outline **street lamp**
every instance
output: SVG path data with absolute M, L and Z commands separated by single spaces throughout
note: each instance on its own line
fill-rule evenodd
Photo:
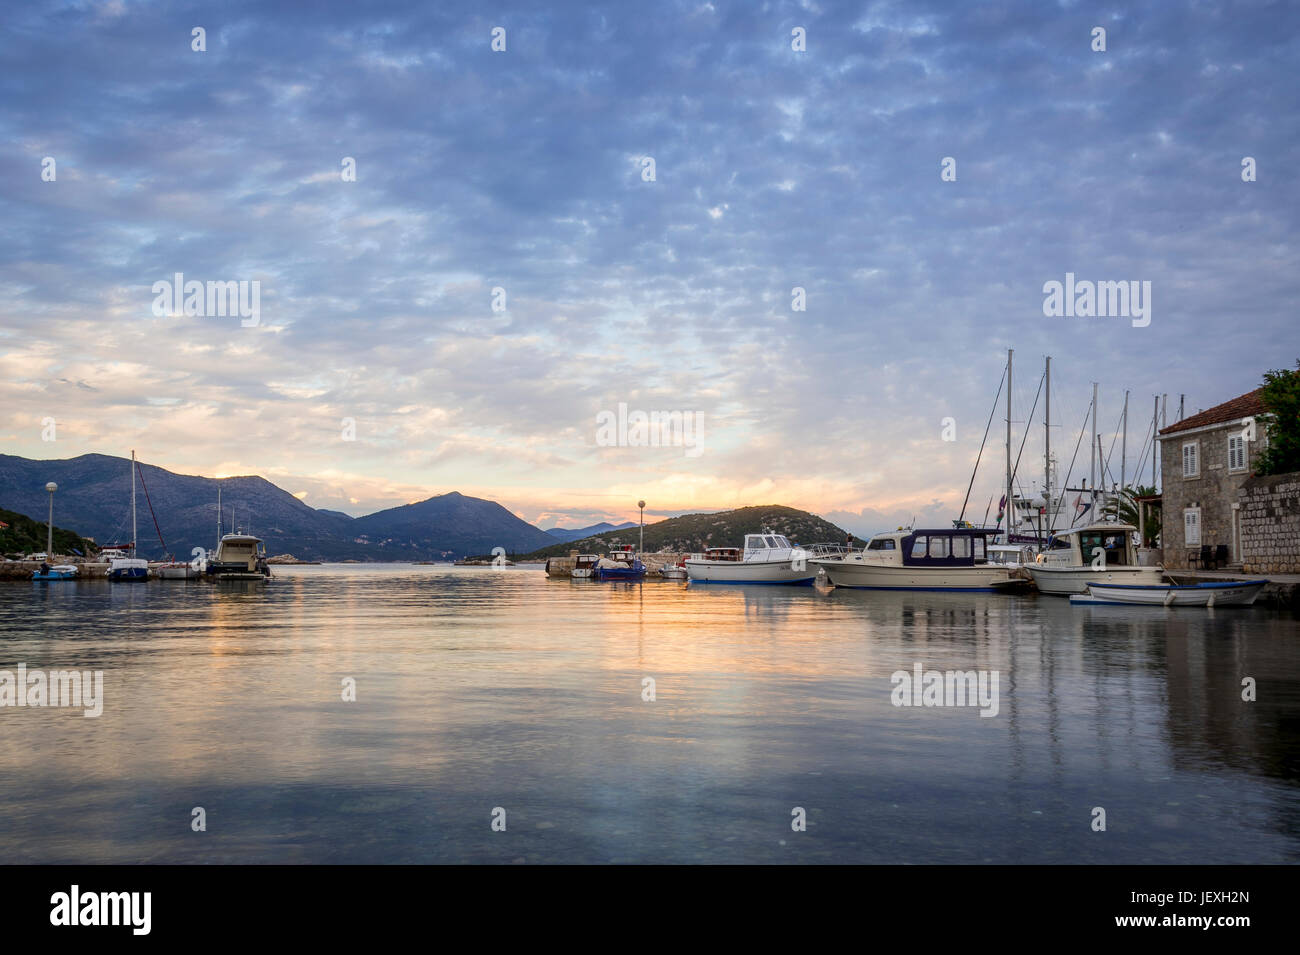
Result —
M 642 555 L 644 555 L 644 508 L 647 504 L 643 499 L 638 502 L 638 507 L 640 510 L 640 544 L 639 549 Z
M 51 560 L 53 552 L 52 544 L 53 516 L 53 497 L 58 488 L 57 484 L 53 482 L 48 482 L 45 487 L 50 496 L 49 503 L 49 512 L 47 538 L 46 560 Z

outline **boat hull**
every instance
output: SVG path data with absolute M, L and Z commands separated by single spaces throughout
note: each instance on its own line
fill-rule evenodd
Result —
M 998 592 L 1013 586 L 1009 569 L 1000 565 L 983 565 L 967 567 L 939 567 L 931 568 L 887 565 L 870 563 L 860 559 L 809 561 L 825 571 L 828 580 L 833 586 L 853 589 L 959 591 Z
M 1128 585 L 1159 586 L 1164 583 L 1163 569 L 1156 567 L 1130 566 L 1114 566 L 1102 568 L 1080 567 L 1056 567 L 1040 564 L 1029 564 L 1023 568 L 1032 578 L 1039 591 L 1045 594 L 1062 596 L 1086 594 L 1090 583 Z
M 1172 585 L 1150 586 L 1090 584 L 1086 595 L 1092 599 L 1084 601 L 1077 595 L 1071 597 L 1071 602 L 1132 605 L 1213 607 L 1220 606 L 1248 606 L 1254 603 L 1268 581 L 1264 580 L 1234 582 L 1209 582 L 1186 586 Z
M 179 580 L 198 579 L 202 577 L 202 572 L 195 568 L 189 565 L 183 565 L 179 566 L 167 566 L 156 568 L 156 574 L 160 579 L 175 580 Z
M 642 580 L 646 574 L 646 569 L 627 569 L 619 568 L 609 569 L 597 568 L 594 572 L 595 579 L 603 581 L 634 580 Z
M 686 574 L 693 583 L 726 584 L 776 584 L 812 586 L 816 577 L 816 568 L 809 563 L 801 570 L 792 569 L 792 560 L 766 561 L 715 561 L 691 558 L 685 561 Z

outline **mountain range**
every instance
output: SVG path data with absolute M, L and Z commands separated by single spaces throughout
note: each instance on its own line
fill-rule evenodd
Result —
M 606 532 L 640 526 L 635 522 L 628 521 L 618 525 L 604 522 L 577 529 L 555 528 L 546 529 L 545 533 L 549 534 L 557 540 L 567 542 L 591 537 Z
M 137 493 L 137 533 L 140 556 L 155 559 L 169 553 L 188 560 L 194 547 L 213 548 L 218 534 L 216 502 L 221 488 L 223 531 L 236 529 L 262 537 L 270 554 L 289 553 L 307 560 L 420 560 L 451 559 L 503 547 L 509 555 L 534 550 L 555 542 L 555 538 L 496 503 L 452 492 L 356 518 L 336 511 L 313 508 L 262 477 L 246 476 L 219 479 L 179 474 L 143 463 Z M 56 523 L 103 545 L 131 540 L 131 474 L 129 458 L 88 453 L 72 459 L 38 460 L 0 454 L 0 506 L 37 519 L 48 511 L 47 481 L 58 483 L 54 504 Z

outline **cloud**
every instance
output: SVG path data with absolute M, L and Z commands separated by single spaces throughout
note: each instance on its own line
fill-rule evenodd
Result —
M 1016 348 L 1015 441 L 1025 426 L 1044 355 L 1055 355 L 1057 450 L 1072 446 L 1092 381 L 1100 381 L 1108 429 L 1127 388 L 1142 402 L 1167 391 L 1206 407 L 1253 388 L 1266 366 L 1289 365 L 1300 346 L 1295 320 L 1297 183 L 1286 173 L 1297 144 L 1290 35 L 1277 10 L 1176 4 L 1110 22 L 1106 54 L 1089 50 L 1091 22 L 1081 12 L 1027 1 L 996 5 L 872 3 L 849 11 L 816 4 L 672 4 L 650 17 L 628 7 L 505 5 L 486 18 L 471 4 L 312 5 L 26 5 L 4 12 L 0 179 L 7 214 L 0 226 L 0 431 L 17 436 L 5 450 L 38 457 L 145 447 L 152 463 L 207 474 L 226 461 L 305 490 L 312 502 L 355 513 L 456 488 L 531 514 L 622 519 L 643 493 L 669 509 L 706 509 L 769 501 L 839 515 L 863 531 L 893 526 L 938 499 L 933 519 L 957 516 L 1009 347 Z M 1148 329 L 1100 319 L 1044 319 L 1041 285 L 1065 275 L 1152 281 L 1156 309 Z M 637 409 L 698 411 L 710 425 L 702 455 L 595 444 L 595 416 L 624 400 Z M 179 272 L 197 280 L 261 280 L 263 322 L 151 315 L 152 283 Z M 997 449 L 986 449 L 974 496 L 986 498 L 1001 483 Z M 1041 471 L 1041 422 L 1035 419 L 1023 459 Z M 1241 182 L 1240 159 L 1257 157 L 1260 181 Z M 45 416 L 61 422 L 55 447 L 40 439 Z M 507 52 L 489 50 L 491 27 L 507 27 Z M 208 52 L 190 50 L 190 28 L 208 29 Z M 806 27 L 808 52 L 790 50 L 791 27 Z M 957 181 L 940 181 L 942 157 L 956 158 Z M 957 442 L 939 438 L 945 416 L 957 419 Z M 57 160 L 57 181 L 40 180 L 44 156 Z M 641 156 L 655 158 L 656 181 L 643 181 Z M 791 311 L 794 287 L 806 290 L 807 311 Z M 356 159 L 356 182 L 341 177 L 343 157 Z M 342 440 L 342 419 L 356 419 L 356 441 Z

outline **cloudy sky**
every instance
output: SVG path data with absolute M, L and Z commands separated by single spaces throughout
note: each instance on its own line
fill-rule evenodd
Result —
M 1156 393 L 1185 394 L 1189 414 L 1255 388 L 1264 369 L 1293 366 L 1300 353 L 1296 85 L 1300 12 L 1290 3 L 1089 4 L 1085 3 L 545 3 L 7 3 L 0 49 L 0 451 L 45 459 L 136 450 L 144 461 L 188 474 L 262 474 L 311 504 L 358 514 L 452 490 L 494 499 L 542 527 L 632 517 L 644 497 L 648 517 L 772 502 L 810 509 L 859 532 L 957 516 L 1010 347 L 1016 350 L 1012 413 L 1018 448 L 1047 354 L 1053 356 L 1053 438 L 1065 473 L 1096 381 L 1106 446 L 1131 390 L 1130 456 L 1138 457 Z M 1119 317 L 1045 317 L 1043 287 L 1072 271 L 1079 280 L 1151 282 L 1150 325 Z M 155 309 L 154 284 L 184 280 L 259 282 L 259 322 Z M 597 427 L 622 401 L 630 411 L 688 412 L 703 428 L 694 447 L 640 447 Z M 978 519 L 1002 480 L 1004 414 L 999 408 L 971 502 Z M 1042 403 L 1024 449 L 1023 486 L 1041 481 Z M 1257 181 L 1243 182 L 1243 158 L 1253 158 Z

